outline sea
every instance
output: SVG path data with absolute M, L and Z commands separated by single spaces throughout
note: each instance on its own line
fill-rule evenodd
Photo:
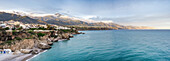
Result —
M 81 31 L 79 32 L 83 32 L 86 34 L 82 34 L 74 35 L 74 38 L 72 38 L 69 40 L 62 41 L 56 42 L 53 44 L 52 48 L 45 52 L 31 59 L 30 61 L 170 61 L 170 30 L 92 30 L 90 31 Z

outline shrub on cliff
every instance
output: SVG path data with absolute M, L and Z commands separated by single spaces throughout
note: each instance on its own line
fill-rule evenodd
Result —
M 0 44 L 0 45 L 9 44 L 9 45 L 16 40 L 7 40 L 9 41 L 5 41 L 5 42 Z
M 68 32 L 72 32 L 68 29 L 60 29 L 60 31 L 62 31 L 66 33 Z
M 26 38 L 24 39 L 33 39 L 30 37 Z
M 5 30 L 9 30 L 9 27 L 6 27 Z
M 41 33 L 37 33 L 38 37 L 42 37 L 46 35 L 47 34 Z
M 5 29 L 1 27 L 0 28 L 1 31 Z
M 24 28 L 20 27 L 16 30 L 22 30 Z
M 36 30 L 38 28 L 30 28 L 30 30 Z
M 19 37 L 14 38 L 17 40 L 23 40 Z
M 27 32 L 33 35 L 34 35 L 36 34 L 32 31 L 34 30 L 30 30 Z
M 38 30 L 45 30 L 47 29 L 43 27 L 39 27 Z
M 4 43 L 6 43 L 11 44 L 13 40 L 9 40 Z
M 12 34 L 15 35 L 17 35 L 17 31 L 16 30 L 12 30 Z
M 18 32 L 16 30 L 12 30 L 12 32 Z

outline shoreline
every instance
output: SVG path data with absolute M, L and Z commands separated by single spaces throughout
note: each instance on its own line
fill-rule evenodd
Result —
M 27 50 L 31 52 L 29 53 L 24 53 L 18 50 L 19 51 L 14 51 L 8 54 L 4 54 L 0 55 L 1 58 L 0 61 L 28 61 L 45 52 L 49 50 L 50 49 L 52 48 L 50 47 L 54 44 L 53 43 L 66 40 L 71 40 L 69 39 L 74 37 L 74 35 L 79 34 L 86 34 L 82 32 L 75 33 L 77 32 L 74 33 L 73 31 L 72 33 L 66 32 L 61 32 L 58 34 L 57 32 L 58 37 L 56 38 L 52 38 L 46 37 L 49 36 L 50 35 L 45 36 L 45 37 L 41 37 L 41 39 L 36 40 L 35 38 L 35 41 L 34 40 L 30 40 L 35 42 L 36 41 L 42 40 L 44 40 L 39 44 L 44 45 L 42 46 L 47 45 L 49 46 L 49 48 L 45 47 L 41 48 L 38 46 L 38 47 L 39 52 L 37 53 L 33 53 L 32 54 L 33 50 L 33 48 L 31 49 L 32 51 L 29 50 Z M 24 38 L 24 42 L 25 44 L 25 40 L 28 41 L 29 41 L 29 39 L 25 39 Z M 43 41 L 47 43 L 45 44 L 42 44 L 41 43 L 43 43 L 43 42 Z M 48 43 L 49 40 L 51 43 Z M 35 50 L 36 50 L 38 49 L 34 49 Z M 27 52 L 26 50 L 25 52 Z
M 39 53 L 37 54 L 33 54 L 30 56 L 26 57 L 21 61 L 28 61 L 32 59 L 41 54 L 49 50 L 44 50 Z
M 48 49 L 46 50 L 42 50 L 41 52 L 37 54 L 32 54 L 29 56 L 25 57 L 22 61 L 28 61 L 36 57 L 41 54 L 46 52 L 47 51 L 48 51 Z M 57 41 L 63 41 L 68 39 L 60 39 Z M 55 42 L 54 41 L 54 43 L 55 43 Z
M 0 59 L 0 61 L 28 61 L 32 59 L 45 52 L 49 50 L 49 49 L 46 50 L 42 50 L 37 54 L 31 54 L 33 53 L 25 54 L 21 53 L 14 55 L 12 54 L 15 52 L 12 52 L 6 55 L 7 54 L 2 54 L 0 57 L 2 56 L 4 58 Z M 58 41 L 63 41 L 67 39 L 61 39 Z M 55 43 L 55 42 L 54 41 L 54 43 Z

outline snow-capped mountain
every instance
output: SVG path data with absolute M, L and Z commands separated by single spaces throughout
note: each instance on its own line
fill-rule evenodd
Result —
M 46 23 L 50 24 L 61 25 L 76 26 L 93 26 L 104 27 L 108 27 L 114 29 L 142 29 L 147 27 L 141 27 L 129 26 L 125 26 L 113 23 L 112 21 L 96 21 L 91 19 L 87 19 L 76 17 L 71 16 L 63 15 L 59 13 L 53 14 L 39 14 L 24 12 L 12 11 L 4 12 L 6 11 L 1 11 L 0 14 L 1 12 L 0 16 L 0 20 L 3 21 L 11 20 L 20 21 L 24 23 L 35 23 L 48 24 Z

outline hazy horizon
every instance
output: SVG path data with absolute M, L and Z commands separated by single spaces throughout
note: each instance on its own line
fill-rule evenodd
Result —
M 170 29 L 170 7 L 170 0 L 0 0 L 0 9 L 1 11 L 6 10 L 20 11 L 29 12 L 40 14 L 50 14 L 61 13 L 67 15 L 69 15 L 86 19 L 91 19 L 97 21 L 112 21 L 115 23 L 123 25 L 141 26 L 145 26 L 154 27 L 160 29 Z

